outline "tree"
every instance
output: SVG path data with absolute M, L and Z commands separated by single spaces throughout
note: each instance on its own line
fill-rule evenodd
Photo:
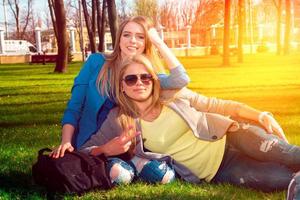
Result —
M 132 7 L 131 3 L 126 0 L 120 0 L 115 3 L 117 3 L 118 13 L 118 18 L 122 21 L 126 19 L 127 18 L 128 18 L 133 15 L 133 11 L 132 13 L 131 8 Z
M 93 31 L 91 23 L 92 23 L 88 12 L 86 0 L 82 0 L 82 6 L 84 14 L 85 21 L 90 43 L 91 52 L 94 53 L 96 52 L 96 46 L 95 37 L 95 33 Z M 94 7 L 94 9 L 92 6 L 92 10 L 97 8 Z
M 118 27 L 118 17 L 116 9 L 116 5 L 115 0 L 108 0 L 107 3 L 107 7 L 109 23 L 113 46 L 115 45 L 116 35 Z
M 213 24 L 219 26 L 217 25 L 223 24 L 224 16 L 224 4 L 223 0 L 209 0 L 205 1 L 200 1 L 197 8 L 195 15 L 195 20 L 192 26 L 192 33 L 196 33 L 201 35 L 201 39 L 199 36 L 197 43 L 201 45 L 206 45 L 204 46 L 212 45 L 217 51 L 216 47 L 221 44 L 219 43 L 222 41 L 218 37 L 217 30 L 216 33 L 215 38 L 211 38 L 212 36 L 211 32 Z
M 245 8 L 244 0 L 238 0 L 238 33 L 238 62 L 241 63 L 243 62 L 243 42 L 244 32 Z
M 285 3 L 286 18 L 285 19 L 285 29 L 284 46 L 284 53 L 285 55 L 289 54 L 290 48 L 290 40 L 291 24 L 291 0 L 286 0 Z
M 48 0 L 49 8 L 51 16 L 53 26 L 56 27 L 55 30 L 58 49 L 56 64 L 54 71 L 57 72 L 62 73 L 66 72 L 67 68 L 68 59 L 69 43 L 69 38 L 67 37 L 66 22 L 66 14 L 63 0 Z
M 16 28 L 15 38 L 18 39 L 25 39 L 26 35 L 26 31 L 28 26 L 30 22 L 33 18 L 33 11 L 32 7 L 33 3 L 33 0 L 27 0 L 27 4 L 26 8 L 22 8 L 20 5 L 20 2 L 17 0 L 8 0 L 8 4 L 13 15 L 15 20 Z
M 98 49 L 101 53 L 102 52 L 105 50 L 104 45 L 105 28 L 106 14 L 106 0 L 103 0 L 102 5 L 102 12 L 100 9 L 100 4 L 98 0 L 97 3 L 97 14 L 98 18 L 97 22 L 98 28 L 99 42 Z
M 161 25 L 167 30 L 171 30 L 173 29 L 178 30 L 180 22 L 179 23 L 180 15 L 178 3 L 174 2 L 176 1 L 169 0 L 165 0 L 164 2 L 160 4 L 159 11 L 158 19 Z
M 277 26 L 276 35 L 277 51 L 277 55 L 280 55 L 281 53 L 281 25 L 282 8 L 282 0 L 278 0 L 278 2 L 275 1 L 277 0 L 273 0 L 275 7 L 276 5 L 277 13 Z
M 156 23 L 156 19 L 158 11 L 158 4 L 156 0 L 136 0 L 135 3 L 135 7 L 136 15 L 141 15 L 145 16 L 153 21 L 154 25 Z
M 223 45 L 223 65 L 226 66 L 230 65 L 230 57 L 229 59 L 230 53 L 229 45 L 230 41 L 230 0 L 225 0 L 224 20 L 224 28 Z

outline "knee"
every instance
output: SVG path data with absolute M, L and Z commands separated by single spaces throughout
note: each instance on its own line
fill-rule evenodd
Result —
M 152 160 L 143 166 L 143 168 L 139 174 L 139 179 L 140 177 L 143 181 L 151 183 L 160 183 L 164 184 L 172 182 L 175 178 L 175 171 L 165 162 L 161 162 L 154 160 Z
M 113 164 L 112 162 L 109 173 L 111 180 L 112 183 L 121 184 L 127 184 L 131 182 L 133 180 L 134 176 L 134 170 L 130 165 L 125 162 L 121 160 L 116 161 Z
M 290 183 L 288 187 L 287 196 L 287 200 L 300 199 L 300 172 L 297 172 L 293 178 L 290 182 Z
M 175 178 L 175 171 L 172 169 L 168 167 L 168 168 L 165 174 L 162 179 L 161 183 L 164 184 L 172 182 Z

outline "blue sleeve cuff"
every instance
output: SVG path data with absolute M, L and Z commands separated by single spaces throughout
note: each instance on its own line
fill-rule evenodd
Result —
M 182 65 L 179 65 L 174 68 L 170 70 L 170 74 L 169 75 L 165 74 L 158 74 L 159 80 L 160 78 L 161 87 L 164 89 L 180 89 L 186 86 L 190 81 L 190 79 L 186 72 L 186 71 Z

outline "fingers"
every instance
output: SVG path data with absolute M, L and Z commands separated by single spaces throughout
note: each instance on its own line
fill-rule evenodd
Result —
M 282 139 L 286 142 L 289 143 L 281 127 L 279 126 L 275 128 L 274 129 L 275 133 Z
M 128 134 L 129 131 L 133 129 L 133 126 L 130 126 L 124 130 L 120 137 L 121 141 L 123 144 L 127 143 L 140 134 L 141 134 L 140 131 L 133 132 L 135 133 L 133 134 Z
M 277 136 L 283 140 L 288 143 L 288 141 L 281 127 L 278 123 L 272 116 L 268 116 L 265 124 L 264 125 L 267 130 L 268 133 L 273 134 L 275 133 Z
M 70 152 L 74 151 L 74 149 L 72 145 L 70 144 L 62 144 L 64 145 L 60 145 L 49 154 L 50 157 L 55 158 L 63 157 L 65 154 L 65 152 L 66 150 Z
M 67 146 L 63 145 L 61 149 L 60 148 L 59 157 L 63 157 L 67 148 Z
M 60 144 L 59 147 L 53 150 L 51 154 L 51 157 L 54 158 L 58 158 L 59 157 L 62 146 Z

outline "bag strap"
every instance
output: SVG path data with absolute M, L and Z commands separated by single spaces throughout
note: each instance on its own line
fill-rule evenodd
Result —
M 84 153 L 76 151 L 72 151 L 74 152 L 67 152 L 70 153 L 76 156 L 85 161 L 85 162 L 87 166 L 88 171 L 91 171 L 93 167 L 94 166 L 98 164 L 94 159 L 91 158 L 94 157 L 95 157 L 97 161 L 104 161 L 104 162 L 106 161 L 105 157 L 98 158 L 98 156 L 94 156 L 88 155 Z
M 87 169 L 90 171 L 93 166 L 97 165 L 97 164 L 94 159 L 91 158 L 91 156 L 81 152 L 77 151 L 70 152 L 66 151 L 66 153 L 72 154 L 76 156 L 85 161 Z M 38 157 L 39 157 L 43 156 L 45 152 L 49 152 L 53 151 L 49 148 L 43 148 L 38 151 Z M 93 156 L 95 157 L 97 161 L 106 161 L 106 157 L 102 155 L 98 156 Z

